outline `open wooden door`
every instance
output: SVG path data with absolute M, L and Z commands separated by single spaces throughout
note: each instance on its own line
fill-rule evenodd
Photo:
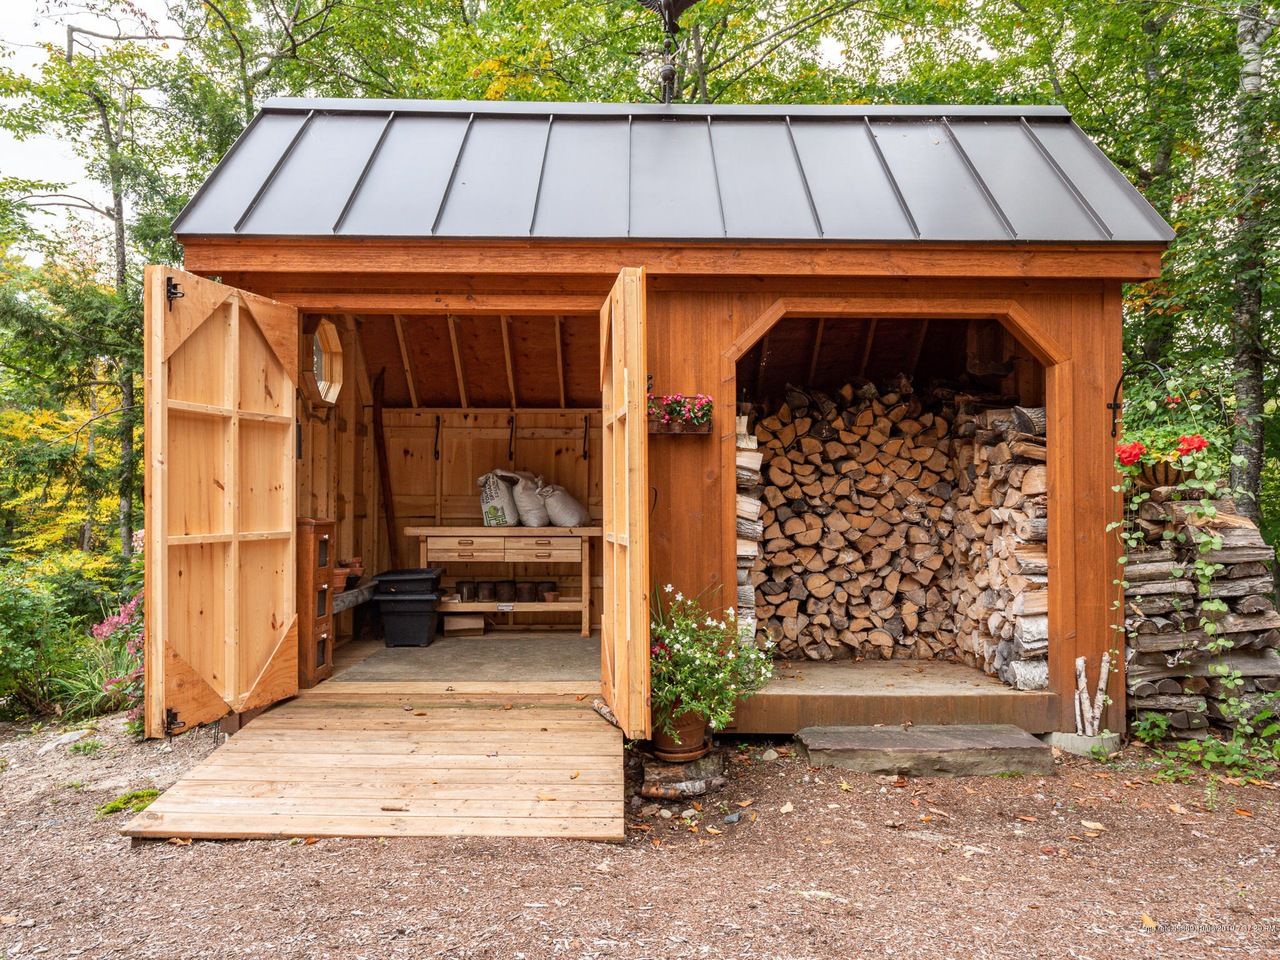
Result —
M 298 355 L 297 309 L 171 268 L 148 266 L 145 275 L 145 453 L 146 457 L 145 552 L 145 729 L 150 737 L 185 731 L 233 712 L 252 710 L 293 695 L 298 690 L 295 594 L 295 408 Z
M 646 738 L 651 734 L 649 651 L 649 574 L 647 441 L 646 282 L 643 268 L 623 268 L 601 311 L 603 434 L 603 532 L 602 691 L 627 737 Z

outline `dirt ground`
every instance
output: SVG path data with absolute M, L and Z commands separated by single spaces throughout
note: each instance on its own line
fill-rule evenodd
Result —
M 671 820 L 633 806 L 628 842 L 618 845 L 554 841 L 434 840 L 150 843 L 134 848 L 116 832 L 128 814 L 100 818 L 96 808 L 128 790 L 167 785 L 216 745 L 201 732 L 167 743 L 132 744 L 114 718 L 90 735 L 102 748 L 82 754 L 63 743 L 41 753 L 62 731 L 0 728 L 0 951 L 5 958 L 413 958 L 848 958 L 1102 958 L 1280 956 L 1280 795 L 1271 784 L 1156 785 L 1139 748 L 1112 764 L 1064 758 L 1055 776 L 946 780 L 895 780 L 806 767 L 784 748 L 778 759 L 761 759 L 768 742 L 733 747 L 732 783 L 684 821 L 685 804 L 670 806 Z

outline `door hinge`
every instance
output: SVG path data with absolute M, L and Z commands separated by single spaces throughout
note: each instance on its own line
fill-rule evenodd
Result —
M 171 312 L 174 300 L 185 297 L 185 293 L 181 291 L 180 285 L 173 276 L 166 276 L 165 291 L 165 295 L 169 309 Z
M 164 732 L 166 737 L 171 737 L 184 731 L 186 724 L 184 721 L 180 721 L 178 714 L 174 709 L 166 706 L 165 711 Z

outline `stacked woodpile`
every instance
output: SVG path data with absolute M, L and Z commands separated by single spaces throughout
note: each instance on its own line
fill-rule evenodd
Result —
M 1198 739 L 1207 736 L 1211 724 L 1231 725 L 1241 713 L 1229 703 L 1236 698 L 1245 712 L 1256 708 L 1264 694 L 1280 690 L 1280 616 L 1274 606 L 1273 552 L 1252 522 L 1237 514 L 1231 501 L 1214 501 L 1215 515 L 1206 519 L 1197 502 L 1181 501 L 1178 488 L 1160 486 L 1140 508 L 1134 524 L 1145 540 L 1145 549 L 1130 551 L 1124 568 L 1129 707 L 1136 721 L 1153 712 L 1166 716 L 1171 736 Z M 1196 558 L 1220 566 L 1203 596 L 1193 567 Z M 1196 530 L 1209 529 L 1222 543 L 1218 548 L 1200 552 Z M 1205 605 L 1206 600 L 1223 601 L 1226 611 Z M 1223 677 L 1224 672 L 1237 676 L 1238 683 Z M 1203 629 L 1203 622 L 1213 623 L 1212 632 Z
M 953 541 L 956 566 L 948 599 L 955 614 L 961 657 L 1021 689 L 1045 689 L 1048 681 L 1048 533 L 1045 408 L 990 406 L 980 397 L 958 396 L 952 471 L 957 481 Z
M 764 454 L 758 449 L 757 438 L 748 431 L 749 415 L 743 414 L 736 418 L 737 447 L 736 472 L 737 500 L 736 507 L 737 539 L 736 560 L 737 578 L 736 601 L 739 620 L 751 636 L 756 633 L 755 590 L 751 579 L 753 570 L 761 554 L 760 542 L 763 538 L 764 523 L 761 518 L 765 508 L 761 500 L 763 489 L 761 469 Z
M 881 394 L 872 383 L 848 384 L 833 396 L 789 387 L 782 407 L 758 419 L 754 432 L 763 470 L 759 521 L 764 547 L 750 574 L 760 641 L 773 641 L 781 657 L 823 660 L 856 656 L 875 659 L 948 657 L 955 652 L 955 626 L 947 593 L 952 574 L 952 492 L 951 424 L 943 414 L 925 410 L 906 378 L 900 378 Z

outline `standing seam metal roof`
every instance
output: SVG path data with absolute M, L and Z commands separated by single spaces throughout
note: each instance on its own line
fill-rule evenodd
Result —
M 1174 232 L 1060 107 L 826 106 L 728 106 L 299 99 L 284 98 L 267 102 L 179 216 L 172 229 L 179 236 L 387 237 L 1016 242 L 1168 242 Z

